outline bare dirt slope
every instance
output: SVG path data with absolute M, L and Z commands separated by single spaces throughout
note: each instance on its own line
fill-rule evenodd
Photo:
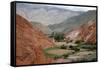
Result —
M 53 47 L 53 42 L 46 37 L 42 32 L 32 26 L 32 24 L 22 17 L 18 15 L 16 15 L 16 65 L 21 65 L 36 64 L 42 64 L 53 63 L 53 59 L 45 57 L 44 53 L 43 52 L 43 48 L 52 47 Z
M 72 40 L 77 40 L 78 39 L 82 40 L 87 43 L 94 44 L 96 43 L 96 21 L 95 20 L 91 20 L 89 21 L 85 24 L 82 25 L 78 28 L 77 28 L 66 34 L 66 38 L 68 38 Z

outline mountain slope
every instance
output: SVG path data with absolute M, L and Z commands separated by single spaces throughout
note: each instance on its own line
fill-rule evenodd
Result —
M 53 61 L 53 59 L 46 57 L 45 56 L 43 52 L 43 50 L 44 48 L 53 47 L 53 42 L 46 37 L 43 33 L 44 32 L 39 31 L 38 29 L 33 27 L 32 24 L 22 17 L 18 15 L 16 15 L 16 65 L 22 65 L 37 64 L 45 64 L 52 63 Z
M 77 16 L 72 17 L 66 20 L 61 23 L 52 25 L 49 25 L 49 26 L 53 31 L 60 32 L 67 32 L 83 24 L 88 22 L 89 20 L 96 19 L 96 11 L 94 10 L 90 10 L 92 11 L 89 11 L 85 13 L 81 14 Z
M 74 29 L 65 35 L 66 39 L 73 40 L 73 41 L 80 40 L 84 41 L 85 43 L 92 44 L 96 44 L 96 21 L 94 20 L 90 20 L 89 22 L 85 24 L 80 26 L 79 28 L 75 29 Z
M 37 29 L 41 31 L 45 34 L 48 35 L 52 33 L 52 31 L 48 26 L 41 23 L 36 22 L 32 22 L 32 23 L 35 28 L 39 28 Z
M 58 7 L 52 6 L 49 5 L 49 6 L 42 4 L 27 4 L 23 3 L 22 5 L 22 3 L 18 3 L 17 5 L 16 3 L 16 10 L 17 14 L 18 14 L 22 16 L 29 21 L 41 22 L 43 24 L 47 25 L 52 24 L 59 23 L 73 16 L 76 16 L 84 12 L 80 11 L 74 11 L 66 9 L 62 8 L 64 9 Z

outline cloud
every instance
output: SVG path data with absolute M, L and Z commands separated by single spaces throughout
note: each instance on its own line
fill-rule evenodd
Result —
M 52 6 L 60 8 L 67 9 L 75 11 L 85 11 L 92 10 L 96 10 L 96 7 L 88 7 L 76 6 L 70 6 L 58 5 L 49 5 L 47 6 Z
M 34 8 L 38 8 L 44 6 L 56 7 L 59 8 L 66 9 L 74 11 L 85 11 L 92 10 L 96 10 L 96 7 L 88 7 L 76 6 L 69 6 L 65 5 L 67 6 L 63 5 L 52 5 L 40 4 L 35 4 L 23 3 L 17 3 L 18 8 L 19 7 L 22 6 L 27 8 L 31 8 L 31 10 L 34 6 Z

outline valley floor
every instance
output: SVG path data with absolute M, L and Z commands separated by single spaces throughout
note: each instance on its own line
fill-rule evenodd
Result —
M 54 58 L 56 64 L 57 63 L 65 63 L 63 62 L 67 63 L 68 61 L 68 63 L 73 62 L 80 62 L 84 61 L 82 62 L 87 61 L 96 61 L 97 57 L 96 59 L 96 45 L 92 45 L 82 44 L 68 43 L 64 42 L 55 42 L 55 45 L 57 46 L 53 47 L 44 49 L 44 51 L 47 57 Z

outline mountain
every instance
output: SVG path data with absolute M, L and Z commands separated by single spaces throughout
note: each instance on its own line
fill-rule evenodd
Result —
M 72 30 L 73 29 L 80 26 L 81 25 L 88 22 L 89 20 L 96 19 L 96 10 L 92 10 L 88 11 L 77 16 L 72 17 L 66 20 L 61 23 L 57 24 L 51 25 L 48 26 L 55 32 L 64 32 L 65 33 Z
M 37 29 L 39 28 L 33 27 L 33 25 L 31 23 L 19 15 L 16 15 L 16 65 L 22 65 L 37 64 L 44 64 L 53 63 L 53 59 L 51 58 L 46 57 L 43 52 L 43 50 L 44 48 L 53 47 L 54 43 L 47 37 L 46 37 L 44 33 L 39 30 Z
M 39 22 L 46 25 L 55 24 L 61 23 L 62 22 L 67 19 L 71 17 L 76 16 L 82 13 L 85 13 L 81 11 L 74 11 L 62 8 L 56 7 L 55 6 L 57 5 L 52 5 L 54 6 L 50 5 L 38 4 L 31 4 L 21 3 L 17 3 L 16 6 L 16 13 L 22 16 L 29 21 L 32 21 Z
M 65 35 L 66 39 L 72 40 L 75 41 L 80 40 L 86 42 L 84 43 L 92 44 L 96 44 L 96 21 L 95 20 L 91 20 L 86 23 L 82 25 L 78 28 L 74 29 L 68 33 L 66 34 Z
M 52 33 L 53 32 L 48 26 L 41 23 L 36 22 L 32 22 L 32 23 L 35 28 L 39 28 L 37 29 L 41 31 L 45 34 L 48 35 Z

